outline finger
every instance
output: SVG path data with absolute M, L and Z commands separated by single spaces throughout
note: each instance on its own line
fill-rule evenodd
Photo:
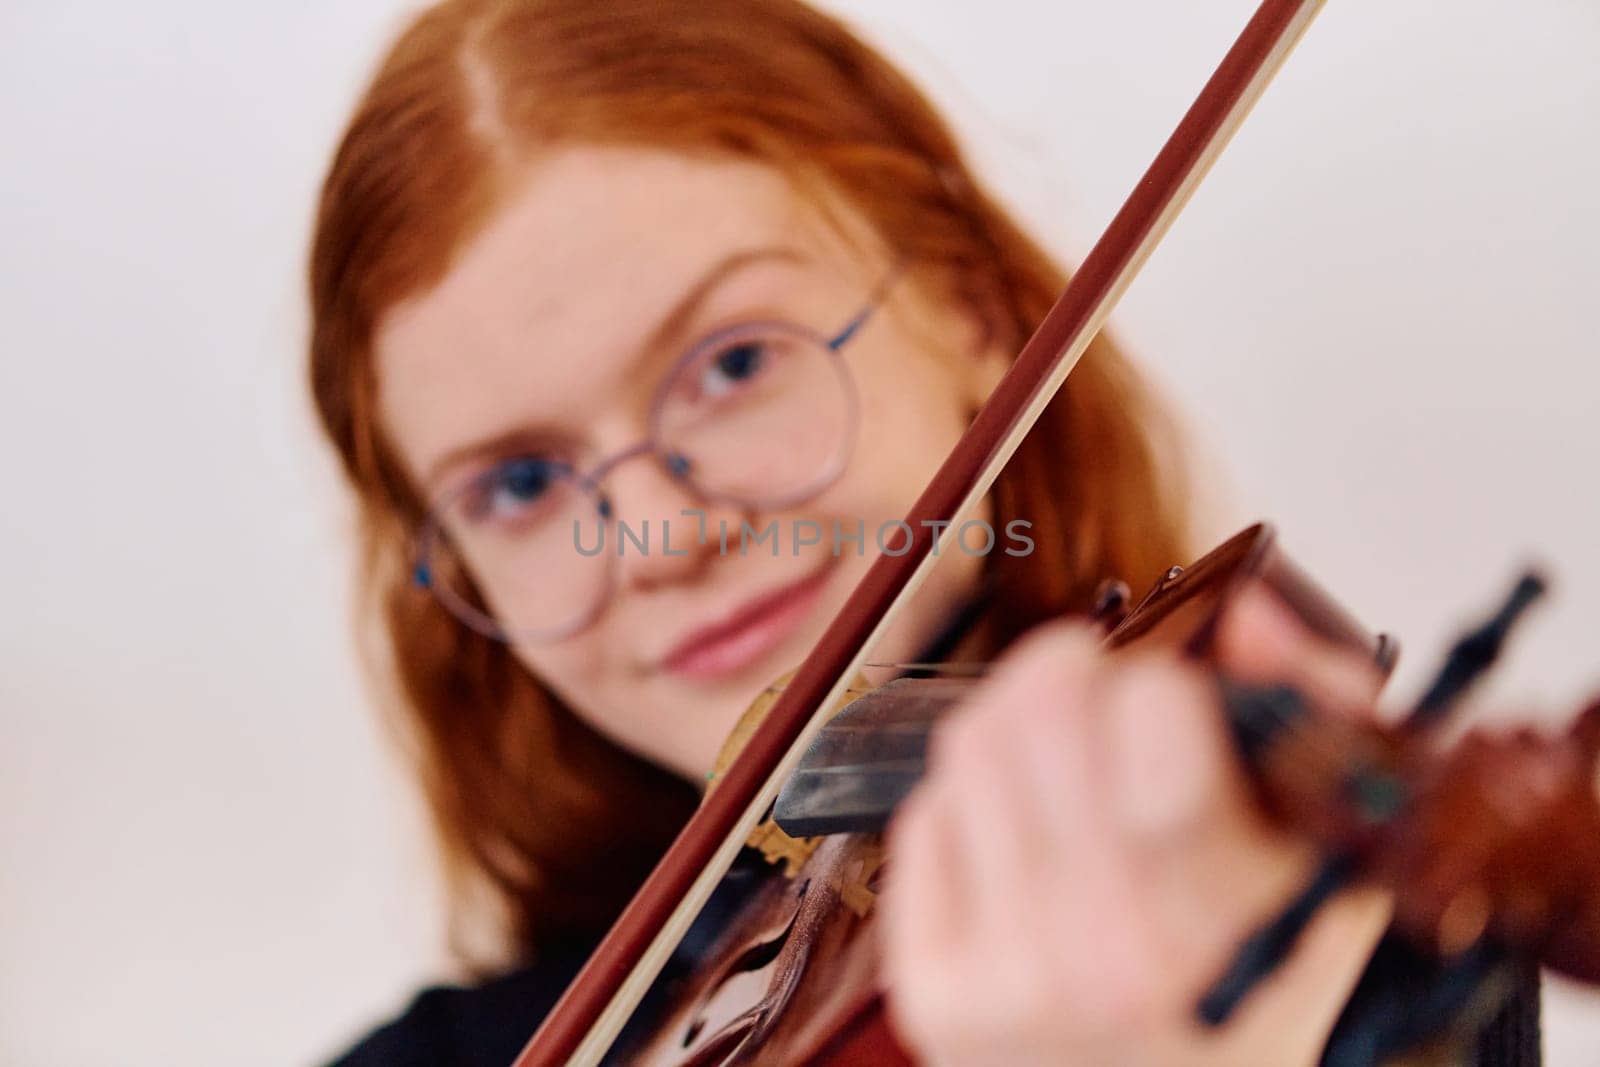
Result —
M 948 955 L 967 939 L 965 924 L 974 907 L 963 879 L 954 828 L 941 810 L 933 793 L 919 790 L 908 797 L 895 813 L 886 834 L 886 862 L 879 914 L 884 933 L 886 964 L 894 964 L 915 954 Z
M 889 862 L 884 897 L 890 933 L 914 929 L 935 930 L 953 951 L 969 935 L 969 929 L 995 905 L 996 885 L 1025 864 L 1024 843 L 1040 835 L 1041 825 L 1023 825 L 1038 812 L 1010 794 L 1018 788 L 1014 775 L 1006 775 L 1000 745 L 1025 706 L 1040 702 L 1050 687 L 1043 679 L 1058 658 L 1068 671 L 1082 654 L 1060 645 L 1074 643 L 1067 631 L 1049 627 L 1051 634 L 1034 633 L 1014 646 L 985 681 L 935 728 L 929 744 L 926 775 L 898 810 L 889 827 L 887 845 Z
M 1371 658 L 1313 634 L 1281 598 L 1258 582 L 1240 594 L 1224 613 L 1218 635 L 1219 657 L 1223 668 L 1242 681 L 1259 683 L 1284 682 L 1294 686 L 1318 703 L 1339 710 L 1369 710 L 1383 682 L 1383 674 Z
M 1105 762 L 1112 813 L 1142 895 L 1175 928 L 1197 931 L 1223 929 L 1222 938 L 1232 937 L 1269 895 L 1287 891 L 1295 863 L 1257 809 L 1212 688 L 1201 674 L 1167 658 L 1133 661 L 1110 687 L 1105 709 L 1110 742 Z
M 1125 658 L 1122 668 L 1104 684 L 1101 715 L 1105 725 L 1104 777 L 1109 809 L 1124 837 L 1149 845 L 1161 843 L 1204 826 L 1229 797 L 1228 789 L 1235 774 L 1230 746 L 1213 691 L 1197 673 L 1167 657 Z
M 918 791 L 901 804 L 888 829 L 886 844 L 888 854 L 875 925 L 881 952 L 881 975 L 888 1012 L 896 1031 L 926 1058 L 926 1049 L 919 1047 L 942 1036 L 956 1014 L 952 975 L 963 974 L 974 940 L 967 926 L 972 909 L 961 893 L 956 851 L 949 842 L 949 824 L 933 810 L 929 793 Z
M 1106 671 L 1107 661 L 1100 637 L 1081 627 L 1048 629 L 1031 639 L 995 696 L 1005 718 L 1006 764 L 1004 768 L 1012 802 L 1029 810 L 1020 825 L 1031 835 L 1033 853 L 1063 861 L 1084 850 L 1102 821 L 1096 795 L 1094 764 L 1103 742 L 1099 736 L 1099 684 Z
M 1315 862 L 1310 850 L 1276 831 L 1259 810 L 1209 681 L 1195 669 L 1166 657 L 1131 660 L 1109 688 L 1105 709 L 1108 721 L 1107 786 L 1130 872 L 1130 879 L 1150 913 L 1158 916 L 1170 942 L 1192 967 L 1220 966 L 1234 944 L 1248 933 L 1256 915 L 1290 897 Z
M 953 837 L 960 861 L 969 871 L 982 872 L 970 880 L 971 897 L 979 922 L 1005 924 L 1019 906 L 1028 906 L 1023 896 L 1047 883 L 1045 869 L 1063 862 L 1081 862 L 1090 830 L 1098 824 L 1090 781 L 1093 745 L 1086 702 L 1099 655 L 1098 643 L 1085 633 L 1054 628 L 1030 639 L 1021 654 L 1012 658 L 970 705 L 958 711 L 939 738 L 928 785 L 942 796 L 940 807 L 956 828 Z

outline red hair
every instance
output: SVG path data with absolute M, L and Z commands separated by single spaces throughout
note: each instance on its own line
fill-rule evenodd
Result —
M 588 932 L 617 912 L 695 802 L 692 788 L 601 739 L 527 673 L 506 648 L 467 629 L 407 581 L 409 538 L 423 511 L 375 415 L 374 331 L 382 315 L 399 301 L 440 281 L 465 243 L 487 222 L 524 161 L 555 142 L 621 143 L 757 159 L 805 183 L 819 181 L 865 220 L 921 281 L 970 306 L 1004 344 L 1025 340 L 1064 284 L 1064 274 L 977 183 L 941 116 L 894 67 L 836 20 L 791 0 L 445 0 L 422 13 L 394 44 L 356 108 L 323 186 L 310 263 L 310 380 L 318 415 L 359 498 L 364 611 L 381 622 L 396 692 L 391 711 L 409 743 L 457 904 L 480 886 L 500 905 L 506 949 L 523 956 L 546 939 Z M 1104 338 L 1098 340 L 1003 473 L 992 495 L 997 520 L 1028 519 L 1037 549 L 1028 557 L 991 556 L 988 564 L 1002 591 L 991 637 L 996 646 L 1040 619 L 1085 606 L 1100 577 L 1146 582 L 1187 552 L 1182 503 L 1168 458 L 1168 425 L 1127 360 Z

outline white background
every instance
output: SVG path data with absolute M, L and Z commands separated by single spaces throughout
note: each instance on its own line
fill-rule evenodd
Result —
M 302 265 L 315 186 L 353 96 L 408 5 L 376 0 L 258 4 L 10 0 L 0 13 L 0 641 L 0 1061 L 8 1065 L 305 1063 L 331 1051 L 441 967 L 436 897 L 409 790 L 389 764 L 356 668 L 349 633 L 345 503 L 310 423 L 302 383 Z M 1458 621 L 1500 590 L 1517 560 L 1536 553 L 1559 575 L 1558 595 L 1527 631 L 1489 695 L 1500 705 L 1559 712 L 1600 681 L 1600 608 L 1596 315 L 1600 13 L 1591 0 L 1335 0 L 1197 198 L 1114 321 L 1165 385 L 1233 486 L 1213 533 L 1258 514 L 1276 518 L 1295 552 L 1365 618 L 1407 638 L 1402 695 Z M 867 0 L 840 5 L 950 106 L 988 172 L 1055 247 L 1080 257 L 1253 8 L 1250 0 L 947 4 Z M 1593 1064 L 1600 1041 L 1600 999 L 1556 989 L 1546 1012 L 1552 1064 Z

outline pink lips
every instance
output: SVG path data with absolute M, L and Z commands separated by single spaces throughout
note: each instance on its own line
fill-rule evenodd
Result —
M 755 598 L 724 619 L 693 631 L 671 648 L 661 662 L 661 669 L 674 675 L 699 680 L 712 680 L 733 674 L 757 661 L 788 638 L 805 620 L 832 570 L 832 566 L 825 566 L 796 582 Z

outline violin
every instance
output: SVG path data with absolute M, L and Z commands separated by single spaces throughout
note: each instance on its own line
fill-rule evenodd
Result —
M 1264 0 L 1160 153 L 905 519 L 899 553 L 880 555 L 804 663 L 751 710 L 732 758 L 682 832 L 517 1060 L 517 1066 L 596 1063 L 623 1054 L 629 1063 L 912 1063 L 885 1020 L 869 929 L 884 858 L 876 834 L 918 774 L 915 748 L 965 687 L 962 679 L 906 677 L 879 688 L 862 685 L 873 645 L 932 566 L 935 536 L 979 502 L 1322 5 L 1320 0 Z M 1294 690 L 1238 685 L 1218 676 L 1219 697 L 1263 808 L 1285 828 L 1314 842 L 1324 858 L 1314 878 L 1277 918 L 1248 940 L 1195 1010 L 1206 1023 L 1220 1024 L 1285 955 L 1320 904 L 1343 884 L 1368 880 L 1397 890 L 1396 930 L 1419 963 L 1424 1000 L 1401 1017 L 1386 1003 L 1342 1020 L 1324 1063 L 1369 1063 L 1501 1004 L 1524 969 L 1539 962 L 1592 982 L 1600 977 L 1600 812 L 1593 784 L 1600 714 L 1592 707 L 1566 735 L 1472 733 L 1451 747 L 1439 744 L 1437 728 L 1470 682 L 1487 669 L 1511 625 L 1540 588 L 1530 577 L 1496 616 L 1455 651 L 1425 704 L 1399 726 L 1326 714 Z M 1114 584 L 1096 608 L 1113 648 L 1167 643 L 1204 662 L 1220 616 L 1245 583 L 1266 584 L 1317 635 L 1368 655 L 1383 674 L 1394 661 L 1395 642 L 1370 635 L 1282 553 L 1267 527 L 1253 527 L 1186 569 L 1176 568 L 1132 610 Z M 613 1047 L 670 955 L 748 843 L 785 866 L 790 878 L 769 881 L 715 947 L 653 1034 Z M 839 773 L 862 747 L 910 746 L 910 759 L 865 760 L 852 775 Z M 844 796 L 825 797 L 809 787 L 824 779 L 847 783 Z
M 1533 962 L 1586 982 L 1600 982 L 1600 700 L 1563 733 L 1473 730 L 1447 745 L 1438 736 L 1461 697 L 1494 663 L 1513 624 L 1543 589 L 1541 578 L 1523 577 L 1501 609 L 1459 641 L 1414 711 L 1399 722 L 1319 708 L 1290 686 L 1250 687 L 1217 675 L 1219 700 L 1264 812 L 1279 825 L 1315 842 L 1322 859 L 1302 890 L 1246 943 L 1194 1009 L 1201 1022 L 1218 1026 L 1278 963 L 1333 892 L 1357 882 L 1384 887 L 1395 900 L 1394 936 L 1414 975 L 1404 1015 L 1370 996 L 1336 1026 L 1321 1062 L 1334 1065 L 1370 1064 L 1451 1030 L 1467 1041 Z M 968 667 L 932 676 L 922 664 L 881 685 L 862 682 L 807 752 L 749 844 L 789 870 L 746 907 L 645 1046 L 629 1048 L 626 1062 L 700 1067 L 726 1063 L 912 1063 L 884 1019 L 869 938 L 864 938 L 885 866 L 879 833 L 922 773 L 933 729 L 982 679 Z M 1244 588 L 1265 586 L 1316 638 L 1371 660 L 1380 684 L 1398 658 L 1394 638 L 1369 634 L 1283 553 L 1270 526 L 1244 530 L 1188 568 L 1174 567 L 1131 612 L 1117 595 L 1104 596 L 1095 614 L 1113 651 L 1165 648 L 1204 663 L 1212 661 L 1219 622 Z M 751 708 L 758 720 L 779 687 Z

